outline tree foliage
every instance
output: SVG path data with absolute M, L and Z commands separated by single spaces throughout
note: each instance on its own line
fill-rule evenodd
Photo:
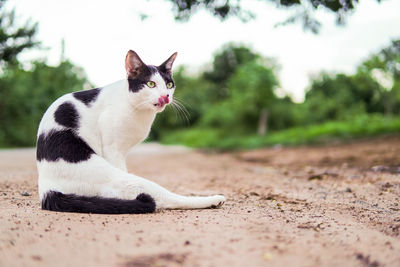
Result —
M 306 111 L 303 115 L 302 121 L 306 124 L 311 124 L 320 123 L 327 120 L 344 120 L 356 116 L 357 114 L 381 112 L 383 111 L 381 100 L 382 89 L 378 83 L 369 76 L 360 74 L 354 76 L 350 76 L 343 74 L 331 75 L 324 73 L 320 77 L 312 82 L 310 89 L 306 94 L 304 105 L 306 107 Z
M 310 130 L 307 138 L 312 138 L 323 132 L 339 133 L 344 137 L 349 132 L 360 135 L 364 132 L 376 133 L 385 128 L 387 119 L 400 114 L 400 40 L 394 40 L 390 45 L 366 59 L 353 75 L 322 73 L 312 81 L 306 94 L 304 103 L 296 104 L 288 96 L 280 97 L 275 93 L 279 86 L 279 81 L 276 75 L 277 68 L 274 61 L 261 55 L 247 47 L 231 43 L 224 46 L 215 55 L 209 69 L 197 75 L 188 75 L 184 67 L 180 67 L 173 75 L 177 86 L 175 97 L 179 103 L 174 109 L 170 104 L 166 111 L 158 116 L 152 131 L 152 139 L 165 140 L 175 133 L 189 141 L 203 146 L 219 144 L 231 147 L 238 143 L 251 147 L 280 140 L 275 133 L 284 129 L 293 128 L 297 130 L 286 130 L 287 134 L 298 139 L 302 132 L 302 127 Z M 36 45 L 35 38 L 36 26 L 28 23 L 21 27 L 16 26 L 14 19 L 3 19 L 13 15 L 4 13 L 1 8 L 0 35 L 2 68 L 0 74 L 0 146 L 31 146 L 35 143 L 37 126 L 45 110 L 55 99 L 64 94 L 89 87 L 84 72 L 67 60 L 62 60 L 58 66 L 48 66 L 45 62 L 33 61 L 31 70 L 22 68 L 17 57 L 23 51 Z M 256 136 L 260 127 L 260 122 L 264 122 L 268 129 L 266 136 L 273 136 L 267 140 Z M 302 5 L 306 2 L 286 1 L 281 0 L 281 6 Z M 333 6 L 334 0 L 328 8 L 335 12 L 341 12 L 341 6 Z M 312 1 L 313 9 L 329 1 Z M 364 123 L 372 123 L 376 126 L 370 132 Z M 352 123 L 345 122 L 357 122 L 357 130 L 351 129 Z M 220 3 L 211 1 L 196 1 L 205 4 Z M 356 1 L 339 1 L 350 5 Z M 397 129 L 397 121 L 389 130 Z M 230 4 L 235 3 L 227 1 L 221 3 Z M 321 129 L 317 125 L 324 125 Z
M 167 142 L 176 142 L 180 140 L 186 144 L 205 147 L 209 146 L 228 147 L 242 146 L 251 147 L 283 141 L 277 131 L 292 128 L 296 130 L 285 130 L 291 140 L 301 143 L 305 140 L 318 139 L 318 135 L 333 136 L 343 138 L 376 134 L 381 131 L 392 132 L 399 129 L 398 119 L 391 117 L 400 116 L 400 80 L 397 74 L 400 67 L 398 43 L 397 39 L 388 46 L 367 58 L 352 75 L 341 73 L 322 73 L 313 79 L 306 93 L 304 103 L 295 104 L 289 97 L 279 97 L 274 93 L 279 86 L 279 82 L 275 74 L 276 68 L 264 58 L 250 49 L 239 45 L 229 44 L 215 55 L 212 68 L 195 77 L 189 77 L 180 72 L 176 94 L 182 97 L 183 102 L 189 101 L 195 108 L 195 118 L 187 131 L 187 124 L 174 128 L 175 133 L 171 134 L 167 125 L 156 129 L 161 133 L 160 137 Z M 255 137 L 263 110 L 268 112 L 268 130 L 265 139 Z M 382 83 L 382 77 L 389 77 L 390 83 Z M 377 69 L 383 76 L 375 75 Z M 302 128 L 308 135 L 303 136 Z
M 362 64 L 359 68 L 359 71 L 369 72 L 375 69 L 379 69 L 385 72 L 392 77 L 389 77 L 396 80 L 400 80 L 400 40 L 392 40 L 391 44 L 380 51 L 378 53 L 374 54 L 364 62 Z
M 24 69 L 18 61 L 17 56 L 26 49 L 32 48 L 38 45 L 35 36 L 37 29 L 37 24 L 33 24 L 28 22 L 21 26 L 17 25 L 15 18 L 15 11 L 9 12 L 4 11 L 4 0 L 0 0 L 0 57 L 1 55 L 0 72 L 0 146 L 12 147 L 13 146 L 34 146 L 36 139 L 36 133 L 39 122 L 43 114 L 48 107 L 55 99 L 64 94 L 70 92 L 83 89 L 87 84 L 87 80 L 82 70 L 66 60 L 62 61 L 58 66 L 48 66 L 45 62 L 37 61 L 32 62 L 32 68 L 28 70 Z
M 400 40 L 393 40 L 390 45 L 384 48 L 377 53 L 372 55 L 358 67 L 358 74 L 363 74 L 374 78 L 383 88 L 382 92 L 381 92 L 384 111 L 387 115 L 398 114 L 400 111 Z
M 83 89 L 87 83 L 85 76 L 82 70 L 68 61 L 65 61 L 54 67 L 50 66 L 43 62 L 33 62 L 33 68 L 30 70 L 25 70 L 17 66 L 9 67 L 1 77 L 0 82 L 0 145 L 9 147 L 16 146 L 31 146 L 35 144 L 37 128 L 43 114 L 50 104 L 57 98 L 66 93 Z
M 287 116 L 276 116 L 280 108 L 292 103 L 289 98 L 281 99 L 275 95 L 275 90 L 279 85 L 275 72 L 274 61 L 265 58 L 246 47 L 230 43 L 224 46 L 214 57 L 212 68 L 195 77 L 184 76 L 184 69 L 180 69 L 174 76 L 177 86 L 175 97 L 182 101 L 187 108 L 190 115 L 189 124 L 178 124 L 179 119 L 171 111 L 160 115 L 153 128 L 154 137 L 164 136 L 171 128 L 167 122 L 174 121 L 173 129 L 184 128 L 188 126 L 207 128 L 217 128 L 223 131 L 246 134 L 256 132 L 262 111 L 267 110 L 271 117 L 267 125 L 273 129 L 283 128 L 291 123 Z
M 260 60 L 261 56 L 246 47 L 230 43 L 224 46 L 219 52 L 215 54 L 211 69 L 204 72 L 196 77 L 190 77 L 185 72 L 185 68 L 182 67 L 174 73 L 175 84 L 178 86 L 174 98 L 184 104 L 185 108 L 177 107 L 171 107 L 157 117 L 152 133 L 152 138 L 158 138 L 167 129 L 174 129 L 191 125 L 204 124 L 204 122 L 200 122 L 206 114 L 210 114 L 217 109 L 219 105 L 227 105 L 223 101 L 229 98 L 231 93 L 228 87 L 229 80 L 241 66 L 253 61 Z M 221 113 L 220 116 L 228 115 L 229 111 Z
M 276 4 L 277 8 L 283 8 L 295 10 L 295 14 L 289 17 L 286 21 L 278 24 L 285 24 L 300 21 L 303 25 L 304 29 L 317 33 L 321 25 L 318 20 L 314 18 L 313 13 L 315 11 L 322 8 L 336 15 L 337 24 L 343 24 L 347 15 L 355 10 L 358 0 L 277 0 L 259 0 L 267 4 Z M 254 12 L 243 8 L 240 0 L 233 1 L 227 0 L 223 1 L 217 0 L 168 0 L 172 3 L 174 15 L 177 20 L 185 21 L 189 20 L 191 16 L 199 10 L 203 9 L 209 12 L 216 17 L 224 20 L 230 17 L 237 17 L 244 21 L 246 21 L 255 17 Z M 377 0 L 379 3 L 381 0 Z
M 309 123 L 318 123 L 328 120 L 341 120 L 350 118 L 360 114 L 375 114 L 379 113 L 389 115 L 400 114 L 400 108 L 400 40 L 394 40 L 390 45 L 382 49 L 377 53 L 373 54 L 358 66 L 357 73 L 353 75 L 339 74 L 334 75 L 323 73 L 317 78 L 313 80 L 309 90 L 306 94 L 305 101 L 303 105 L 306 112 L 301 113 L 304 117 L 299 120 Z
M 228 97 L 229 91 L 227 87 L 227 83 L 229 79 L 236 71 L 239 67 L 247 63 L 261 58 L 261 56 L 255 53 L 246 47 L 233 44 L 227 44 L 222 48 L 220 52 L 215 55 L 213 60 L 212 69 L 209 71 L 205 71 L 203 75 L 204 79 L 214 84 L 215 85 L 214 100 L 220 100 Z
M 263 109 L 271 111 L 278 100 L 274 93 L 274 91 L 278 84 L 278 82 L 273 69 L 267 67 L 254 60 L 238 67 L 238 68 L 228 81 L 227 87 L 229 91 L 228 97 L 222 101 L 217 103 L 210 108 L 202 121 L 203 125 L 213 127 L 221 127 L 230 131 L 234 130 L 238 132 L 256 132 L 260 114 Z
M 16 26 L 16 15 L 15 10 L 8 12 L 4 10 L 5 0 L 0 0 L 0 67 L 4 68 L 6 64 L 17 64 L 17 55 L 23 51 L 23 50 L 37 46 L 40 43 L 35 39 L 35 35 L 37 31 L 37 24 L 28 21 L 21 26 Z

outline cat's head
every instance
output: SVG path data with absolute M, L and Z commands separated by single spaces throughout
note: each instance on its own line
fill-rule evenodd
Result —
M 129 50 L 126 56 L 125 63 L 129 88 L 129 100 L 135 109 L 150 110 L 157 112 L 162 112 L 167 104 L 173 101 L 173 97 L 175 86 L 172 76 L 172 66 L 177 54 L 176 52 L 169 57 L 165 62 L 158 66 L 150 65 L 146 65 L 140 58 L 136 52 Z

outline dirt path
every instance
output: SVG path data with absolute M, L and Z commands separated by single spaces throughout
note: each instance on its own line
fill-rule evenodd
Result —
M 13 150 L 0 152 L 0 266 L 276 266 L 400 266 L 400 169 L 400 136 L 333 146 L 309 148 L 280 148 L 220 154 L 214 154 L 178 149 L 160 149 L 156 146 L 142 147 L 128 157 L 130 171 L 153 180 L 175 192 L 185 194 L 207 194 L 222 193 L 229 199 L 221 209 L 182 211 L 168 211 L 147 215 L 97 215 L 47 212 L 40 210 L 36 191 L 37 177 L 33 150 Z M 32 195 L 22 196 L 23 190 Z

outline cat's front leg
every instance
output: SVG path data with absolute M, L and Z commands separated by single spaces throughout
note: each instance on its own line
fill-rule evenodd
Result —
M 116 116 L 111 109 L 111 111 L 106 111 L 101 113 L 99 117 L 98 124 L 100 129 L 101 143 L 101 156 L 105 159 L 112 165 L 117 168 L 126 172 L 127 172 L 126 159 L 126 150 L 122 149 L 124 142 L 125 137 L 121 132 L 121 126 L 118 121 L 114 119 Z

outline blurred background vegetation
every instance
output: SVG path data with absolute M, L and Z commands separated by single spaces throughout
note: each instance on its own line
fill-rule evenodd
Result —
M 295 103 L 289 96 L 284 94 L 278 79 L 279 63 L 240 44 L 227 43 L 215 54 L 210 68 L 195 74 L 190 74 L 187 67 L 182 66 L 175 68 L 174 77 L 177 85 L 176 94 L 177 106 L 169 108 L 157 118 L 149 139 L 167 144 L 182 144 L 195 147 L 228 149 L 239 148 L 254 148 L 263 146 L 308 144 L 321 143 L 334 140 L 367 137 L 400 131 L 400 39 L 390 42 L 378 52 L 369 56 L 359 65 L 355 74 L 333 73 L 322 73 L 312 78 L 303 103 Z M 29 22 L 23 25 L 15 25 L 15 11 L 7 12 L 2 9 L 3 0 L 0 0 L 0 147 L 22 147 L 35 145 L 37 127 L 42 115 L 50 104 L 58 97 L 67 93 L 92 87 L 83 70 L 60 55 L 60 63 L 56 66 L 48 66 L 45 61 L 33 61 L 27 66 L 20 63 L 17 56 L 24 51 L 30 49 L 41 49 L 40 41 L 36 40 L 37 25 Z M 179 20 L 191 15 L 191 9 L 179 4 L 200 1 L 176 1 L 176 15 Z M 222 16 L 226 10 L 218 9 L 217 16 Z M 305 13 L 299 16 L 313 25 L 312 21 L 305 18 Z M 340 15 L 340 9 L 331 8 Z M 229 9 L 227 14 L 231 14 L 235 9 Z M 208 9 L 216 8 L 209 5 Z M 243 14 L 237 10 L 236 14 Z
M 356 73 L 352 75 L 340 73 L 321 73 L 312 79 L 303 103 L 294 103 L 289 96 L 281 96 L 279 89 L 279 82 L 276 75 L 277 67 L 276 62 L 255 53 L 248 48 L 233 44 L 228 44 L 215 55 L 212 69 L 194 77 L 186 75 L 184 66 L 176 72 L 175 77 L 178 87 L 176 93 L 179 100 L 184 103 L 188 110 L 187 121 L 183 111 L 180 118 L 171 110 L 165 112 L 157 120 L 153 129 L 153 137 L 169 144 L 178 143 L 196 147 L 241 148 L 250 148 L 273 145 L 293 145 L 309 143 L 319 143 L 333 140 L 366 137 L 400 131 L 400 40 L 393 40 L 387 47 L 365 59 L 358 67 Z

